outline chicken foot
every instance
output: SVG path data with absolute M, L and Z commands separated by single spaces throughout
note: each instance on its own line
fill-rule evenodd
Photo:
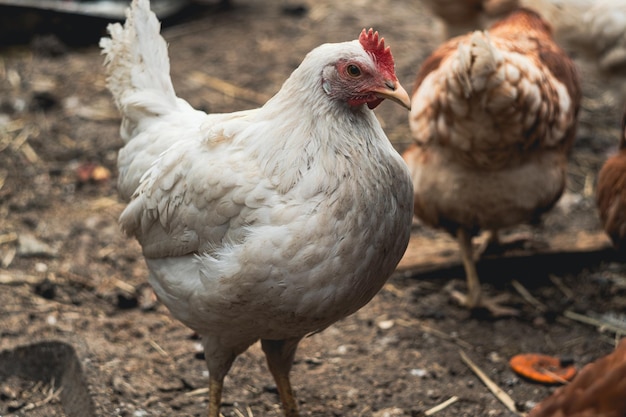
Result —
M 495 317 L 510 316 L 515 316 L 520 313 L 512 308 L 500 305 L 500 302 L 508 296 L 505 293 L 495 297 L 488 297 L 483 294 L 480 284 L 473 255 L 472 238 L 471 234 L 463 227 L 459 227 L 457 231 L 457 240 L 459 244 L 462 259 L 465 270 L 468 290 L 467 294 L 463 294 L 455 290 L 451 291 L 451 296 L 460 304 L 470 309 L 485 308 Z
M 274 340 L 262 339 L 261 344 L 266 357 L 269 369 L 275 380 L 282 405 L 285 417 L 299 417 L 297 402 L 290 383 L 289 376 L 298 344 L 301 338 L 294 338 L 283 340 Z

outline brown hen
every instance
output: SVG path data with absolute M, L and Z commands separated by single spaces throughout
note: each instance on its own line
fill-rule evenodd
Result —
M 614 352 L 585 366 L 571 383 L 558 389 L 549 397 L 544 400 L 529 413 L 528 417 L 626 417 L 626 339 L 622 339 Z
M 524 9 L 519 9 L 484 32 L 479 31 L 449 40 L 432 53 L 419 70 L 412 96 L 412 108 L 409 118 L 414 143 L 402 154 L 411 171 L 414 185 L 416 216 L 428 225 L 446 230 L 458 240 L 467 277 L 469 295 L 454 293 L 455 298 L 469 308 L 487 308 L 495 315 L 515 314 L 513 310 L 483 296 L 475 266 L 471 238 L 482 229 L 490 231 L 495 241 L 499 229 L 536 221 L 558 201 L 565 187 L 567 160 L 576 132 L 576 122 L 581 96 L 579 79 L 572 60 L 554 42 L 548 25 L 537 13 Z
M 625 106 L 622 122 L 622 130 L 619 145 L 619 149 L 618 153 L 610 157 L 604 164 L 599 173 L 597 183 L 597 205 L 601 221 L 605 231 L 612 241 L 615 248 L 621 252 L 626 253 L 626 108 Z

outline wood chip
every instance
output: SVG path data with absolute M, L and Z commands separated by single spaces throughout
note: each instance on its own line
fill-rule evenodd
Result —
M 38 155 L 30 145 L 30 144 L 26 142 L 20 148 L 20 150 L 25 157 L 27 161 L 31 163 L 31 164 L 35 164 L 41 161 L 41 160 Z
M 4 125 L 3 129 L 7 132 L 11 133 L 14 132 L 24 129 L 26 125 L 26 123 L 24 119 L 16 119 L 10 121 Z
M 26 275 L 22 274 L 14 275 L 6 274 L 2 273 L 4 274 L 0 274 L 0 284 L 7 285 L 33 284 L 38 284 L 42 282 L 44 278 L 30 275 Z
M 105 107 L 96 107 L 87 106 L 83 107 L 80 107 L 76 110 L 75 115 L 81 118 L 86 120 L 97 121 L 111 121 L 120 119 L 120 116 L 118 112 L 111 108 Z
M 17 248 L 13 247 L 12 247 L 7 250 L 5 250 L 0 260 L 0 265 L 5 269 L 9 267 L 15 258 L 15 257 L 17 253 Z
M 18 236 L 17 233 L 11 232 L 9 233 L 8 233 L 0 235 L 0 245 L 3 244 L 13 242 L 18 240 Z
M 136 287 L 126 282 L 116 278 L 112 278 L 114 279 L 115 287 L 125 292 L 130 294 L 134 294 L 137 292 Z

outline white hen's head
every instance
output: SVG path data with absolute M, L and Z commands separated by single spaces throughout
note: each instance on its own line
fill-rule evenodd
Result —
M 371 29 L 367 32 L 364 28 L 357 41 L 321 45 L 309 53 L 303 61 L 299 69 L 294 72 L 294 76 L 313 84 L 310 88 L 319 89 L 332 100 L 346 103 L 349 107 L 358 107 L 365 104 L 371 109 L 375 108 L 385 99 L 390 99 L 405 107 L 410 109 L 410 100 L 407 93 L 400 84 L 395 73 L 395 64 L 389 47 L 385 47 L 384 39 Z M 319 72 L 322 67 L 321 78 Z

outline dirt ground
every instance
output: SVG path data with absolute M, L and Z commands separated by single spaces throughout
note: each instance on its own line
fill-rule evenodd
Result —
M 167 310 L 155 301 L 146 283 L 146 270 L 138 244 L 121 233 L 116 220 L 123 207 L 115 192 L 119 118 L 104 85 L 102 59 L 95 40 L 105 24 L 97 20 L 47 18 L 43 20 L 28 18 L 29 25 L 5 25 L 0 56 L 0 352 L 0 416 L 200 416 L 206 414 L 208 377 L 198 340 L 190 330 L 171 318 Z M 446 287 L 465 284 L 455 244 L 448 236 L 416 225 L 412 259 L 406 260 L 377 297 L 357 313 L 302 342 L 291 376 L 303 416 L 417 416 L 454 396 L 459 399 L 436 416 L 513 416 L 487 389 L 459 357 L 462 350 L 526 412 L 555 388 L 520 378 L 510 370 L 507 359 L 521 352 L 540 352 L 570 359 L 578 368 L 613 349 L 616 337 L 625 331 L 626 266 L 617 259 L 600 232 L 593 199 L 596 172 L 617 143 L 621 103 L 611 94 L 614 87 L 593 73 L 580 59 L 585 95 L 577 142 L 572 155 L 568 193 L 535 234 L 564 243 L 561 249 L 540 254 L 526 253 L 487 260 L 479 265 L 488 291 L 508 293 L 521 314 L 518 318 L 492 320 L 471 314 L 450 302 Z M 285 1 L 234 0 L 234 7 L 225 11 L 213 4 L 195 5 L 165 24 L 164 35 L 169 43 L 173 81 L 179 95 L 207 112 L 228 112 L 257 106 L 276 91 L 307 51 L 324 42 L 354 39 L 363 27 L 374 27 L 384 35 L 396 58 L 398 76 L 408 91 L 418 66 L 437 43 L 435 20 L 415 0 Z M 225 383 L 223 416 L 281 416 L 276 389 L 257 345 L 237 359 Z M 407 113 L 398 106 L 385 102 L 376 111 L 393 144 L 400 150 L 408 143 Z M 18 23 L 25 17 L 14 10 L 0 9 L 4 20 Z M 97 167 L 94 181 L 79 177 L 91 164 Z M 580 321 L 575 314 L 609 323 L 601 327 Z M 531 303 L 521 295 L 520 285 L 540 303 Z M 74 350 L 83 373 L 72 363 Z

